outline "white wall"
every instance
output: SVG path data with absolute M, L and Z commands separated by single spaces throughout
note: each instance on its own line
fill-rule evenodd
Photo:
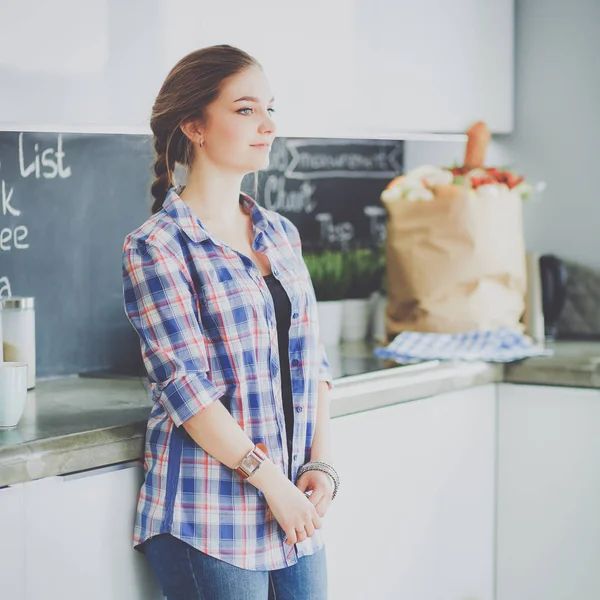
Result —
M 600 2 L 596 0 L 517 0 L 516 49 L 517 56 L 516 75 L 516 132 L 506 140 L 507 148 L 513 153 L 517 164 L 534 179 L 545 179 L 548 185 L 543 201 L 529 206 L 525 215 L 527 246 L 600 268 L 600 183 L 598 179 L 598 139 L 600 135 Z
M 508 136 L 496 136 L 488 156 L 488 164 L 506 164 L 523 173 L 533 182 L 546 181 L 547 187 L 539 202 L 528 202 L 524 208 L 527 249 L 548 252 L 600 269 L 600 185 L 598 157 L 598 146 L 600 134 L 600 0 L 516 0 L 516 131 Z M 425 163 L 444 165 L 456 160 L 461 162 L 464 144 L 407 142 L 406 147 L 406 168 Z

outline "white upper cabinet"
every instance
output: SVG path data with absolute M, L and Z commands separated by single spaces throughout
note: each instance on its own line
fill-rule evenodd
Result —
M 83 3 L 72 0 L 55 0 L 50 8 L 41 0 L 24 3 L 5 3 L 0 9 L 0 20 L 9 24 L 0 38 L 0 84 L 2 88 L 0 129 L 99 132 L 149 133 L 150 111 L 158 90 L 171 67 L 188 52 L 207 45 L 226 43 L 240 47 L 260 60 L 271 82 L 276 101 L 278 135 L 289 137 L 398 138 L 409 132 L 463 133 L 473 121 L 485 119 L 493 132 L 509 132 L 513 125 L 513 78 L 514 0 L 457 0 L 451 3 L 446 0 L 306 0 L 294 3 L 269 0 L 220 2 L 216 0 L 99 0 Z
M 463 132 L 475 121 L 484 119 L 493 132 L 510 132 L 513 127 L 514 0 L 483 1 L 479 0 L 403 0 L 392 2 L 388 0 L 357 0 L 357 27 L 355 39 L 355 55 L 357 114 L 362 126 L 374 136 L 390 136 L 402 132 Z
M 233 0 L 221 3 L 214 0 L 200 2 L 189 0 L 175 0 L 172 5 L 181 5 L 183 12 L 196 13 L 198 17 L 185 22 L 185 35 L 175 35 L 175 31 L 181 32 L 181 23 L 175 23 L 168 39 L 169 59 L 174 64 L 178 58 L 199 46 L 227 43 L 240 48 L 252 55 L 261 63 L 269 79 L 275 97 L 277 135 L 287 137 L 351 137 L 350 130 L 357 127 L 355 108 L 356 103 L 355 92 L 357 86 L 353 56 L 357 32 L 355 15 L 357 7 L 354 0 L 305 0 L 300 3 L 282 2 L 278 0 L 260 0 L 250 5 L 242 0 Z
M 309 0 L 299 3 L 264 0 L 254 3 L 250 10 L 246 1 L 234 0 L 221 4 L 215 1 L 172 0 L 172 18 L 166 43 L 171 63 L 198 46 L 226 43 L 242 48 L 259 59 L 268 76 L 276 99 L 278 135 L 287 137 L 400 138 L 406 133 L 463 133 L 476 120 L 485 120 L 493 133 L 510 132 L 513 127 L 514 0 L 458 0 L 452 3 L 445 0 Z M 191 17 L 182 22 L 182 13 Z
M 0 41 L 0 130 L 27 131 L 148 133 L 150 110 L 155 96 L 166 73 L 162 58 L 164 54 L 163 0 L 91 0 L 83 3 L 78 0 L 29 0 L 22 2 L 0 2 L 0 21 L 3 25 Z

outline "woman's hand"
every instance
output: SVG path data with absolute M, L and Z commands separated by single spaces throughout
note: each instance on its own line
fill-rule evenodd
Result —
M 303 541 L 314 534 L 321 526 L 320 516 L 310 500 L 290 481 L 286 477 L 281 484 L 264 492 L 267 503 L 273 515 L 287 535 L 286 542 L 289 546 Z
M 296 482 L 297 487 L 303 492 L 311 491 L 309 498 L 310 502 L 314 505 L 317 513 L 320 517 L 324 517 L 332 501 L 332 497 L 334 490 L 334 483 L 331 477 L 326 472 L 315 470 L 309 470 L 304 472 Z

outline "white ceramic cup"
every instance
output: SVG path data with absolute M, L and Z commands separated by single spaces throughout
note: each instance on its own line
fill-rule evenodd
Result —
M 0 428 L 9 428 L 16 427 L 24 411 L 27 394 L 27 362 L 0 362 Z

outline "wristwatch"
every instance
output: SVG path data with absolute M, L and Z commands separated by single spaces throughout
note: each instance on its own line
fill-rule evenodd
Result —
M 235 470 L 244 480 L 248 479 L 251 475 L 257 471 L 267 457 L 268 453 L 267 448 L 263 443 L 257 443 L 254 447 L 242 460 Z

